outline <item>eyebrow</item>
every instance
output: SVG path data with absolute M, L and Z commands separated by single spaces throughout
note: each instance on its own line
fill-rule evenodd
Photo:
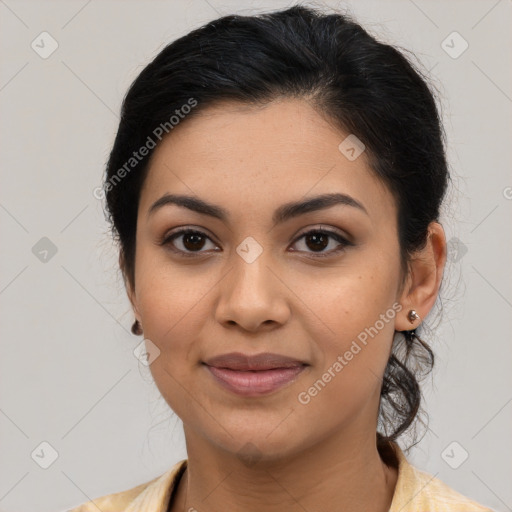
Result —
M 307 213 L 326 209 L 338 205 L 344 205 L 353 207 L 369 215 L 365 207 L 358 201 L 349 195 L 341 193 L 330 193 L 321 195 L 302 201 L 286 203 L 277 208 L 273 215 L 273 223 L 278 224 Z M 196 197 L 186 195 L 166 194 L 152 204 L 147 213 L 147 217 L 149 217 L 164 206 L 173 204 L 193 211 L 201 214 L 213 217 L 227 223 L 231 217 L 228 211 L 222 207 L 205 201 Z

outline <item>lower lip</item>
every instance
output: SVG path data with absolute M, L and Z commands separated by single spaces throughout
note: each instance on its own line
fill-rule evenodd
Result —
M 295 379 L 306 367 L 305 365 L 288 368 L 278 368 L 269 370 L 253 371 L 239 371 L 205 365 L 211 374 L 215 377 L 217 381 L 227 389 L 237 394 L 245 396 L 257 396 L 267 394 L 275 391 Z

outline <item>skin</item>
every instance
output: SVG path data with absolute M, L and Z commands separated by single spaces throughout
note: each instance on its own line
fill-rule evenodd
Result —
M 365 154 L 350 162 L 337 147 L 346 136 L 319 114 L 306 100 L 284 99 L 259 107 L 221 102 L 178 124 L 154 151 L 141 194 L 137 221 L 135 283 L 126 287 L 135 314 L 148 338 L 161 352 L 149 367 L 161 394 L 183 422 L 189 462 L 170 510 L 225 511 L 320 511 L 336 509 L 347 511 L 389 511 L 398 473 L 382 461 L 375 445 L 381 380 L 389 357 L 394 332 L 413 328 L 406 315 L 413 308 L 423 320 L 436 301 L 446 258 L 446 241 L 442 225 L 432 222 L 426 247 L 413 256 L 407 276 L 401 276 L 395 204 L 391 194 L 369 169 Z M 231 351 L 255 354 L 268 351 L 299 359 L 310 364 L 296 379 L 274 393 L 259 397 L 241 397 L 221 387 L 201 362 Z M 308 390 L 367 327 L 372 326 L 395 303 L 403 307 L 307 405 L 298 402 L 298 394 Z M 347 193 L 365 206 L 367 212 L 342 204 L 305 214 L 274 226 L 271 218 L 275 209 L 285 203 L 333 192 Z M 148 216 L 149 207 L 165 193 L 192 195 L 225 208 L 231 217 L 229 223 L 170 204 Z M 346 236 L 356 245 L 345 247 L 330 237 L 324 251 L 302 234 L 321 226 Z M 192 227 L 207 235 L 193 246 L 184 235 L 162 247 L 158 241 L 177 227 Z M 250 235 L 264 251 L 250 264 L 235 249 Z M 173 253 L 171 247 L 198 255 L 189 258 Z M 249 445 L 256 461 L 245 455 Z

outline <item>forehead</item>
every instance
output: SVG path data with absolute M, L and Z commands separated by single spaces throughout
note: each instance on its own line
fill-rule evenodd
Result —
M 344 133 L 323 117 L 307 101 L 296 99 L 283 99 L 259 107 L 230 102 L 224 102 L 205 108 L 189 119 L 185 119 L 170 132 L 154 150 L 141 196 L 140 211 L 147 211 L 153 202 L 167 192 L 194 195 L 234 211 L 252 211 L 261 217 L 261 212 L 268 211 L 268 217 L 282 203 L 320 194 L 338 192 L 350 195 L 363 204 L 371 217 L 377 220 L 384 215 L 394 218 L 395 205 L 391 194 L 369 167 L 365 152 L 355 159 L 350 159 L 338 147 L 350 134 Z

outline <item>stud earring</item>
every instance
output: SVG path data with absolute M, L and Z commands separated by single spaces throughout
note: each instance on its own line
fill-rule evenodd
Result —
M 419 315 L 417 313 L 414 309 L 411 309 L 408 314 L 407 317 L 410 322 L 410 323 L 414 324 L 416 321 L 416 320 L 420 319 Z
M 142 328 L 138 320 L 137 321 L 136 319 L 131 328 L 131 332 L 135 335 L 142 335 L 143 333 Z

